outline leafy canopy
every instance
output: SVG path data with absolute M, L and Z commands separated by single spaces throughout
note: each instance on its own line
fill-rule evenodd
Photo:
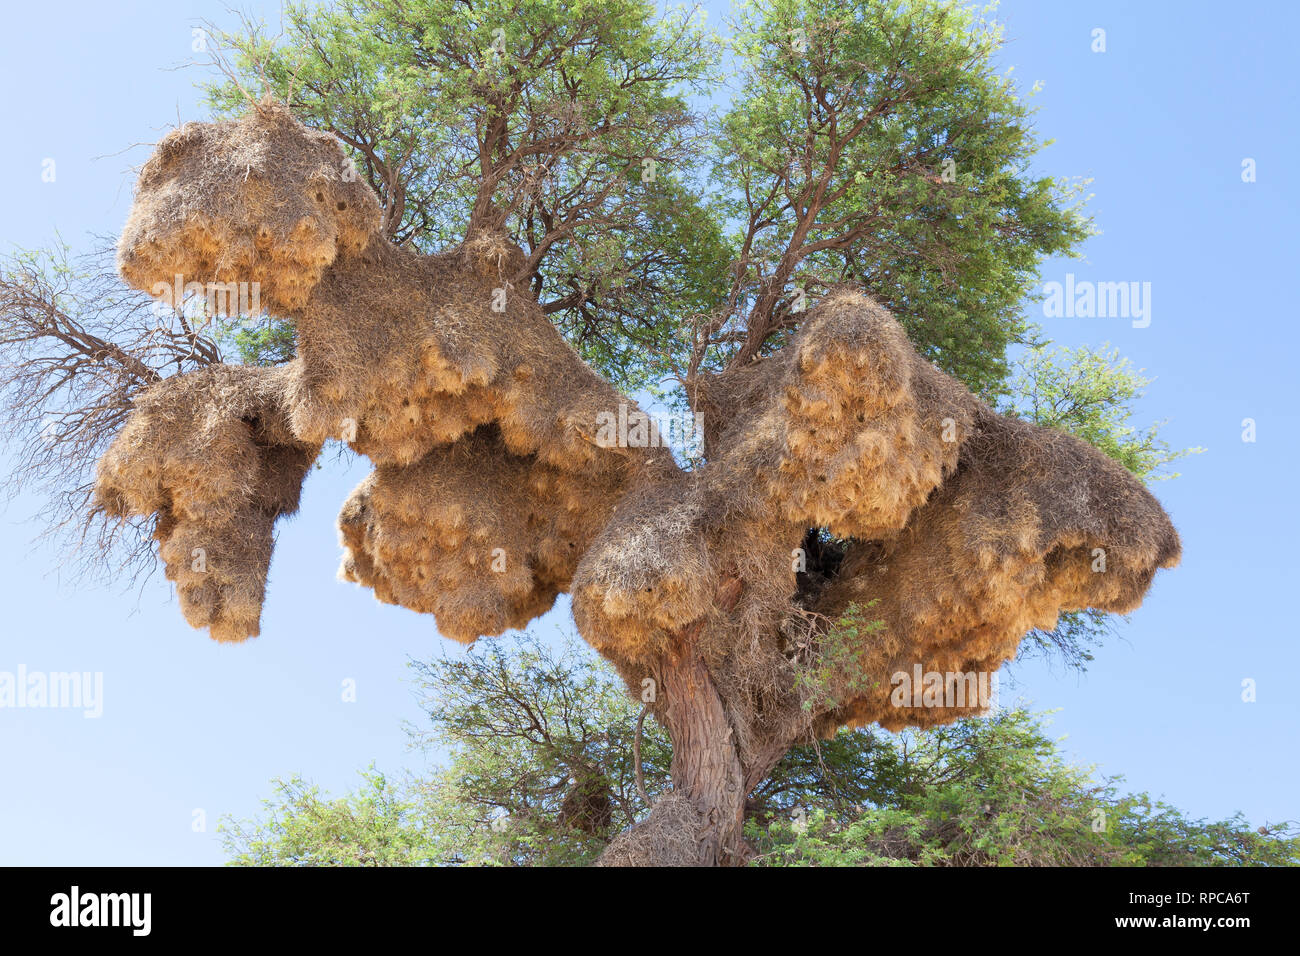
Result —
M 413 733 L 413 741 L 438 763 L 426 774 L 397 782 L 370 767 L 355 792 L 331 799 L 299 776 L 280 781 L 256 820 L 224 820 L 220 831 L 230 862 L 239 865 L 576 865 L 591 862 L 613 835 L 646 813 L 635 786 L 633 747 L 638 711 L 606 664 L 576 642 L 558 650 L 526 638 L 513 649 L 502 642 L 414 665 L 431 729 Z M 832 740 L 791 750 L 748 798 L 748 828 L 763 865 L 1290 865 L 1300 864 L 1300 841 L 1290 823 L 1253 830 L 1239 816 L 1219 822 L 1195 819 L 1145 794 L 1123 794 L 1117 778 L 1100 778 L 1063 760 L 1041 719 L 1017 708 L 923 732 L 842 731 Z M 652 801 L 669 790 L 670 744 L 656 724 L 646 721 L 642 749 L 645 791 Z
M 944 0 L 755 0 L 737 5 L 727 40 L 708 31 L 698 11 L 658 12 L 643 0 L 341 0 L 330 6 L 290 5 L 279 38 L 252 20 L 219 36 L 227 79 L 209 89 L 217 113 L 238 112 L 260 88 L 288 99 L 309 124 L 337 133 L 383 202 L 389 237 L 429 249 L 457 242 L 473 220 L 498 218 L 530 256 L 526 280 L 556 324 L 596 367 L 627 389 L 745 362 L 779 346 L 817 295 L 836 282 L 860 281 L 895 311 L 922 352 L 980 393 L 992 396 L 1004 385 L 1006 348 L 1026 332 L 1020 310 L 1043 256 L 1070 253 L 1092 230 L 1079 208 L 1079 189 L 1029 170 L 1039 148 L 1026 99 L 993 65 L 1003 37 L 995 21 Z M 253 335 L 241 340 L 246 358 L 263 362 L 288 358 L 285 336 Z M 735 69 L 724 101 L 723 61 Z
M 1004 410 L 1043 426 L 1064 430 L 1094 445 L 1146 482 L 1176 477 L 1166 466 L 1183 457 L 1203 451 L 1199 447 L 1173 451 L 1158 435 L 1159 423 L 1153 423 L 1141 430 L 1131 425 L 1135 402 L 1141 398 L 1151 381 L 1109 346 L 1068 348 L 1039 344 L 1025 350 L 1014 364 Z
M 430 251 L 462 240 L 471 221 L 504 226 L 530 255 L 523 277 L 548 314 L 593 363 L 626 385 L 647 383 L 647 346 L 665 352 L 682 317 L 709 306 L 728 260 L 718 224 L 690 175 L 699 158 L 697 121 L 686 98 L 712 81 L 720 47 L 693 12 L 656 13 L 653 4 L 636 0 L 343 0 L 331 6 L 289 5 L 283 36 L 272 38 L 253 20 L 232 32 L 215 31 L 230 57 L 227 81 L 210 87 L 210 101 L 218 113 L 237 113 L 258 90 L 287 99 L 307 124 L 336 133 L 382 201 L 388 238 Z
M 739 266 L 729 305 L 752 316 L 774 310 L 773 330 L 789 323 L 792 291 L 798 286 L 811 295 L 846 279 L 861 282 L 896 314 L 921 352 L 979 393 L 992 394 L 1003 384 L 1005 348 L 1025 331 L 1019 311 L 1044 256 L 1068 253 L 1092 231 L 1079 209 L 1079 188 L 1031 173 L 1029 164 L 1042 145 L 1032 131 L 1030 109 L 1009 78 L 995 73 L 995 56 L 1002 41 L 1001 26 L 956 3 L 927 0 L 883 4 L 864 0 L 754 0 L 739 7 L 732 41 L 741 69 L 738 96 L 729 106 L 714 144 L 713 181 L 726 190 L 726 212 L 738 224 Z

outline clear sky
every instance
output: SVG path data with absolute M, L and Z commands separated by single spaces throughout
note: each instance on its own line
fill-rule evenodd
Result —
M 1039 709 L 1060 708 L 1053 725 L 1069 754 L 1201 816 L 1244 812 L 1253 823 L 1296 817 L 1299 652 L 1290 600 L 1297 586 L 1297 520 L 1292 497 L 1300 456 L 1295 407 L 1297 229 L 1297 82 L 1293 49 L 1300 9 L 1286 0 L 1254 4 L 1011 1 L 1001 7 L 1010 42 L 1003 57 L 1025 87 L 1040 79 L 1038 129 L 1056 142 L 1038 160 L 1044 173 L 1093 177 L 1091 208 L 1103 233 L 1087 243 L 1085 261 L 1047 262 L 1042 279 L 1150 282 L 1151 323 L 1136 329 L 1128 319 L 1045 318 L 1037 305 L 1030 312 L 1051 338 L 1068 345 L 1112 343 L 1154 378 L 1139 421 L 1168 420 L 1163 434 L 1174 447 L 1204 445 L 1209 451 L 1181 464 L 1182 477 L 1155 487 L 1184 536 L 1182 567 L 1161 573 L 1146 603 L 1100 651 L 1086 675 L 1032 662 L 1014 668 L 1015 692 Z M 308 479 L 301 514 L 281 526 L 260 638 L 240 646 L 219 646 L 186 626 L 160 573 L 140 591 L 77 587 L 59 578 L 57 552 L 32 544 L 34 502 L 19 499 L 0 518 L 0 670 L 103 672 L 103 716 L 93 720 L 68 710 L 0 709 L 0 864 L 210 864 L 222 860 L 215 832 L 220 815 L 254 813 L 273 776 L 299 772 L 332 791 L 350 787 L 371 760 L 387 771 L 420 764 L 406 749 L 401 723 L 420 720 L 406 661 L 455 649 L 437 635 L 431 618 L 376 603 L 368 592 L 337 581 L 336 509 L 369 466 L 328 457 Z M 195 88 L 202 72 L 170 69 L 189 60 L 193 26 L 229 16 L 216 0 L 113 2 L 52 2 L 11 5 L 0 41 L 6 148 L 0 151 L 0 241 L 27 246 L 48 243 L 58 230 L 75 248 L 88 246 L 90 232 L 115 233 L 126 218 L 136 164 L 170 123 L 203 117 Z M 566 600 L 536 626 L 544 634 L 569 625 Z M 1242 442 L 1244 418 L 1257 422 L 1257 442 Z M 1244 679 L 1257 682 L 1257 702 L 1241 701 Z M 1094 28 L 1106 30 L 1106 52 L 1092 52 Z M 1246 158 L 1255 160 L 1257 182 L 1241 181 Z M 41 181 L 44 159 L 55 159 L 55 182 Z M 356 702 L 342 700 L 347 680 L 356 681 Z

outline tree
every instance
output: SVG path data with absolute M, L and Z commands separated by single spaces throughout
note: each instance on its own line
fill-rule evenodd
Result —
M 733 45 L 743 65 L 739 94 L 724 116 L 715 147 L 715 182 L 729 184 L 727 212 L 741 226 L 726 307 L 714 321 L 724 333 L 737 324 L 745 335 L 724 336 L 733 368 L 757 357 L 779 332 L 798 324 L 798 291 L 813 295 L 848 280 L 860 283 L 897 316 L 919 351 L 981 395 L 995 395 L 1003 383 L 1005 347 L 1026 332 L 1020 313 L 1042 256 L 1069 252 L 1092 231 L 1078 204 L 1082 182 L 1071 186 L 1028 174 L 1028 163 L 1040 146 L 1031 133 L 1028 108 L 990 62 L 1002 38 L 1000 28 L 955 4 L 920 2 L 895 7 L 847 0 L 760 0 L 740 6 Z
M 432 730 L 412 735 L 422 753 L 448 755 L 428 772 L 397 781 L 369 768 L 356 791 L 331 800 L 299 776 L 280 781 L 257 819 L 222 821 L 220 832 L 230 862 L 239 865 L 582 865 L 596 859 L 607 841 L 645 813 L 635 780 L 638 712 L 609 668 L 573 642 L 557 649 L 526 638 L 510 647 L 498 642 L 413 665 Z M 965 718 L 949 726 L 895 735 L 868 729 L 842 730 L 831 739 L 791 749 L 746 802 L 746 827 L 757 853 L 755 866 L 896 865 L 1295 865 L 1300 859 L 1300 842 L 1292 824 L 1271 824 L 1254 831 L 1239 816 L 1222 821 L 1197 820 L 1146 794 L 1123 794 L 1120 780 L 1064 763 L 1041 718 L 1010 708 L 984 718 Z M 651 723 L 642 742 L 643 787 L 651 801 L 670 793 L 671 742 Z M 612 812 L 594 817 L 565 814 L 581 777 L 602 782 L 582 803 L 609 806 Z
M 1017 308 L 1043 255 L 1071 250 L 1090 231 L 1071 190 L 1026 171 L 1036 146 L 1018 93 L 992 70 L 998 28 L 952 3 L 924 0 L 884 6 L 859 0 L 761 0 L 741 13 L 732 42 L 743 69 L 741 93 L 707 145 L 685 97 L 710 79 L 717 46 L 689 15 L 656 20 L 648 4 L 497 0 L 355 0 L 333 10 L 294 10 L 280 45 L 253 26 L 227 39 L 226 82 L 213 91 L 222 118 L 168 133 L 142 169 L 117 260 L 127 284 L 179 307 L 198 299 L 213 335 L 276 365 L 225 366 L 215 352 L 159 382 L 141 377 L 122 394 L 130 410 L 98 465 L 91 515 L 149 525 L 187 620 L 223 641 L 257 635 L 276 519 L 296 509 L 303 478 L 326 441 L 341 440 L 377 466 L 342 507 L 343 577 L 372 588 L 378 599 L 434 615 L 441 633 L 464 642 L 525 625 L 570 592 L 577 626 L 670 736 L 672 789 L 602 853 L 602 863 L 743 863 L 753 853 L 743 834 L 747 802 L 791 750 L 846 725 L 935 726 L 983 710 L 986 681 L 1030 631 L 1054 632 L 1063 611 L 1125 612 L 1139 604 L 1156 570 L 1178 562 L 1179 538 L 1158 502 L 1124 466 L 1061 430 L 1000 413 L 984 402 L 1005 392 L 1006 348 L 1027 335 Z M 683 468 L 644 412 L 618 391 L 664 376 L 703 424 L 702 453 Z M 616 819 L 604 778 L 580 774 L 557 814 Z M 248 326 L 244 292 L 253 292 L 280 324 Z M 30 389 L 16 396 L 30 418 L 42 403 Z M 140 348 L 93 351 L 110 364 Z

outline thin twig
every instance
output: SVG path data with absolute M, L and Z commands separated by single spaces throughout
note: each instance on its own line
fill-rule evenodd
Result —
M 641 756 L 641 744 L 644 722 L 649 709 L 649 704 L 645 703 L 642 708 L 637 719 L 636 731 L 633 740 L 633 748 L 635 783 L 638 794 L 648 809 L 653 806 L 645 788 Z

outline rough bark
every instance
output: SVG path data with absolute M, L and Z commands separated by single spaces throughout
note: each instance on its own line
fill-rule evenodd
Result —
M 668 731 L 673 744 L 672 795 L 657 801 L 648 818 L 614 839 L 598 863 L 604 866 L 742 866 L 753 856 L 743 836 L 746 799 L 788 750 L 808 734 L 808 715 L 791 713 L 774 724 L 782 729 L 747 760 L 742 759 L 722 696 L 696 646 L 700 628 L 692 626 L 679 635 L 672 652 L 661 660 L 655 679 L 665 702 L 656 714 Z M 762 730 L 770 735 L 775 728 L 765 724 Z
M 614 840 L 600 861 L 602 865 L 703 866 L 744 866 L 751 854 L 742 834 L 747 794 L 761 781 L 789 747 L 774 746 L 772 762 L 749 768 L 744 767 L 725 706 L 697 645 L 704 622 L 700 622 L 679 632 L 670 652 L 659 661 L 655 679 L 664 702 L 656 714 L 669 733 L 673 747 L 672 767 L 673 796 L 656 804 L 648 818 Z M 714 602 L 724 612 L 734 607 L 744 586 L 738 578 L 730 577 L 723 581 Z
M 613 840 L 598 863 L 604 866 L 740 866 L 750 858 L 742 833 L 746 793 L 745 775 L 721 698 L 695 644 L 698 628 L 691 628 L 681 635 L 672 652 L 662 658 L 655 677 L 664 701 L 657 715 L 668 731 L 673 744 L 672 795 L 658 799 L 647 818 Z
M 665 660 L 660 682 L 667 701 L 663 716 L 673 743 L 672 777 L 675 791 L 691 800 L 701 815 L 698 837 L 698 865 L 741 865 L 747 857 L 742 832 L 746 788 L 740 758 L 732 741 L 733 731 L 707 668 L 695 648 L 692 635 L 687 635 L 678 649 Z

